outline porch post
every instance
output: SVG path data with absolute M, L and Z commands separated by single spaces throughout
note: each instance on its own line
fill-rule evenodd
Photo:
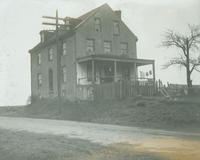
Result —
M 95 81 L 95 77 L 94 64 L 94 60 L 92 60 L 92 83 L 93 85 Z
M 134 80 L 136 83 L 137 79 L 137 66 L 135 61 L 134 66 Z
M 116 82 L 117 70 L 117 63 L 118 62 L 114 61 L 114 82 Z
M 153 80 L 155 84 L 155 62 L 154 60 L 152 64 L 153 72 Z

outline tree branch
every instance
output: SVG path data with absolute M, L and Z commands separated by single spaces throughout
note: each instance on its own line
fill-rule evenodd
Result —
M 186 67 L 186 63 L 185 60 L 184 60 L 181 58 L 175 58 L 171 60 L 170 61 L 163 65 L 163 69 L 165 69 L 173 65 L 178 65 Z

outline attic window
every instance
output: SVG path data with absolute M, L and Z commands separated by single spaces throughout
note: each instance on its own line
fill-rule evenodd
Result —
M 114 31 L 114 35 L 119 35 L 120 34 L 119 23 L 120 22 L 114 21 L 113 26 L 114 28 L 113 33 Z
M 95 18 L 95 31 L 97 32 L 101 32 L 101 22 L 100 18 Z
M 39 66 L 41 63 L 41 53 L 38 53 L 37 60 Z

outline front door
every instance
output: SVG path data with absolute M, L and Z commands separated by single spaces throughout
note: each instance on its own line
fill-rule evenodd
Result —
M 105 65 L 101 68 L 100 73 L 101 83 L 109 82 L 113 82 L 114 80 L 114 76 L 113 78 L 114 74 L 114 69 L 112 65 Z
M 122 69 L 122 79 L 125 80 L 130 80 L 130 67 L 128 66 L 123 66 Z

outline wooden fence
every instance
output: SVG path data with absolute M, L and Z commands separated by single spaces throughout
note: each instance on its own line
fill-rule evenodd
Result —
M 98 84 L 93 85 L 93 87 L 88 85 L 80 85 L 79 88 L 78 92 L 80 100 L 81 99 L 93 99 L 97 100 L 106 99 L 119 99 L 127 97 L 133 97 L 137 95 L 148 96 L 152 96 L 156 94 L 157 92 L 157 84 L 152 81 L 117 81 L 119 82 L 114 82 Z

